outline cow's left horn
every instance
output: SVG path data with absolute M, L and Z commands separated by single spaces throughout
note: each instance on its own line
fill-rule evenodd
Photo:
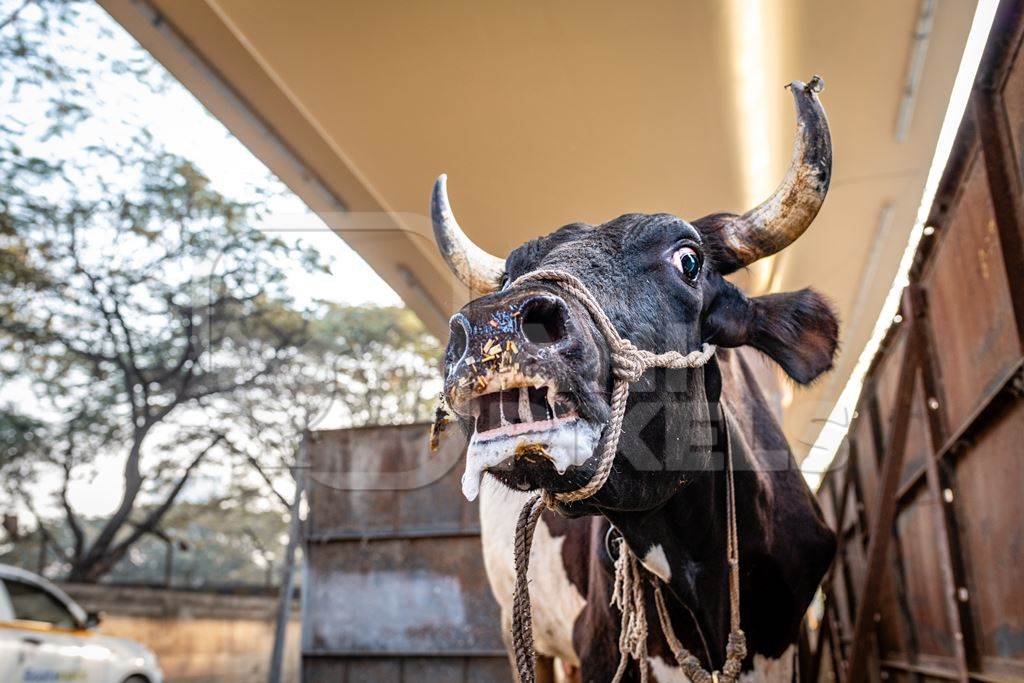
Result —
M 721 226 L 725 246 L 734 258 L 733 269 L 748 265 L 759 259 L 779 252 L 800 237 L 816 216 L 826 196 L 830 181 L 832 166 L 832 152 L 829 128 L 824 110 L 817 96 L 823 87 L 823 81 L 815 75 L 808 84 L 795 80 L 787 86 L 792 92 L 797 112 L 797 132 L 790 166 L 782 182 L 771 196 L 755 208 L 740 216 L 725 220 Z
M 439 250 L 453 273 L 475 294 L 487 293 L 497 289 L 504 266 L 503 260 L 483 250 L 472 242 L 461 229 L 451 209 L 446 190 L 447 176 L 443 173 L 437 179 L 434 185 L 431 201 L 431 214 L 435 239 Z

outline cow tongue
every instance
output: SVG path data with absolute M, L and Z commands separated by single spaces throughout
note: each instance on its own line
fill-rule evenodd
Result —
M 484 438 L 475 432 L 467 449 L 466 468 L 462 478 L 462 490 L 468 501 L 476 500 L 485 470 L 495 467 L 516 453 L 519 448 L 530 448 L 543 453 L 551 460 L 558 474 L 564 474 L 568 467 L 582 465 L 593 453 L 601 434 L 601 428 L 579 419 L 545 421 L 543 430 L 527 431 L 518 434 L 496 435 L 485 433 Z

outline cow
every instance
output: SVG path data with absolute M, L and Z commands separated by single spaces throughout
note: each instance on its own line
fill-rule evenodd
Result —
M 500 607 L 507 645 L 512 616 L 514 531 L 520 509 L 538 490 L 554 496 L 579 489 L 595 475 L 610 413 L 610 395 L 614 381 L 611 350 L 590 312 L 558 282 L 515 280 L 538 269 L 568 273 L 582 283 L 621 337 L 652 353 L 689 352 L 713 343 L 719 351 L 704 366 L 673 370 L 649 369 L 632 385 L 612 472 L 598 492 L 582 500 L 557 502 L 538 522 L 530 562 L 534 643 L 539 657 L 558 658 L 579 681 L 610 681 L 619 661 L 619 612 L 611 603 L 616 550 L 623 541 L 649 575 L 664 583 L 670 623 L 680 642 L 711 672 L 725 662 L 729 612 L 724 456 L 727 449 L 733 462 L 739 551 L 741 623 L 747 639 L 745 680 L 791 680 L 799 624 L 834 556 L 835 540 L 789 449 L 763 366 L 766 356 L 797 384 L 807 385 L 832 367 L 838 341 L 838 321 L 827 299 L 812 289 L 750 297 L 724 277 L 788 246 L 809 227 L 826 196 L 831 173 L 831 138 L 815 79 L 790 84 L 799 122 L 792 160 L 784 180 L 769 198 L 745 214 L 716 213 L 690 222 L 670 214 L 627 214 L 597 226 L 577 222 L 525 243 L 501 260 L 472 244 L 453 216 L 444 175 L 435 184 L 430 208 L 436 242 L 450 269 L 475 297 L 452 317 L 444 361 L 442 397 L 452 418 L 469 437 L 462 491 L 471 500 L 479 494 L 483 552 L 488 579 Z M 647 670 L 661 683 L 687 680 L 672 656 L 647 592 Z M 631 661 L 624 680 L 639 680 L 641 663 Z

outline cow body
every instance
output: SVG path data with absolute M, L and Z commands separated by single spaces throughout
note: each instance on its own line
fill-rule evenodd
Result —
M 517 247 L 504 258 L 488 254 L 470 241 L 453 215 L 443 175 L 436 181 L 430 207 L 435 240 L 450 269 L 470 291 L 470 301 L 451 318 L 438 429 L 454 420 L 469 438 L 462 492 L 471 500 L 483 491 L 481 510 L 486 567 L 508 634 L 511 618 L 515 524 L 526 498 L 542 490 L 550 506 L 537 525 L 530 571 L 536 650 L 577 668 L 584 681 L 611 681 L 619 662 L 620 613 L 612 605 L 614 553 L 626 546 L 646 569 L 642 581 L 659 581 L 673 633 L 707 671 L 723 669 L 731 627 L 728 505 L 730 484 L 734 479 L 741 618 L 748 654 L 743 664 L 749 676 L 788 677 L 800 621 L 832 559 L 836 543 L 791 454 L 780 427 L 779 406 L 765 390 L 765 357 L 798 384 L 809 384 L 832 368 L 839 338 L 838 321 L 828 299 L 811 289 L 750 297 L 725 277 L 787 247 L 807 229 L 825 199 L 831 176 L 831 141 L 816 78 L 790 84 L 798 117 L 792 164 L 773 196 L 741 215 L 720 212 L 690 222 L 670 214 L 628 213 L 600 225 L 572 223 Z M 681 680 L 645 582 L 648 664 L 659 681 Z M 716 345 L 718 353 L 668 370 L 660 359 L 698 351 Z M 625 677 L 636 681 L 641 669 L 631 662 Z
M 569 519 L 547 510 L 538 523 L 532 547 L 529 572 L 536 651 L 542 656 L 555 658 L 581 673 L 581 681 L 597 681 L 617 664 L 619 615 L 611 605 L 613 567 L 606 541 L 611 522 L 603 515 Z M 755 422 L 759 425 L 758 435 L 744 439 L 745 459 L 749 458 L 753 467 L 736 473 L 739 489 L 768 486 L 767 478 L 787 479 L 799 489 L 803 484 L 778 425 L 781 414 L 775 377 L 759 354 L 744 350 L 721 353 L 718 363 L 723 379 L 722 401 L 741 426 L 752 430 Z M 534 493 L 513 490 L 488 476 L 481 490 L 480 503 L 481 530 L 486 570 L 492 591 L 501 608 L 503 633 L 509 638 L 515 573 L 513 564 L 515 524 L 521 510 Z M 795 646 L 790 644 L 780 653 L 777 647 L 766 653 L 751 651 L 742 680 L 751 683 L 781 683 L 795 680 Z M 808 564 L 803 592 L 813 591 L 819 575 L 831 560 L 832 539 L 808 491 L 806 499 L 814 513 L 808 521 L 816 541 L 812 558 L 805 552 L 798 555 Z M 657 628 L 649 643 L 650 653 L 648 664 L 654 680 L 665 683 L 686 681 Z M 648 571 L 662 577 L 672 569 L 664 563 L 661 546 L 638 556 Z M 699 641 L 680 605 L 673 605 L 673 622 L 685 625 L 676 633 L 684 643 Z M 739 529 L 742 567 L 746 534 L 762 534 L 773 525 L 766 519 Z M 757 598 L 746 594 L 747 613 L 759 608 Z M 646 618 L 650 625 L 658 622 L 651 603 Z M 769 628 L 785 628 L 782 624 L 770 623 Z M 777 467 L 780 459 L 786 463 L 784 470 Z M 775 430 L 765 430 L 765 424 L 775 425 Z

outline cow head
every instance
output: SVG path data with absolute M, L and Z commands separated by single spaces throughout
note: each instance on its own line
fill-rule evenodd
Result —
M 434 184 L 432 216 L 437 243 L 452 271 L 475 293 L 482 293 L 451 318 L 451 334 L 445 357 L 444 392 L 449 405 L 471 439 L 463 485 L 467 497 L 474 498 L 484 469 L 512 488 L 565 492 L 581 487 L 595 471 L 602 432 L 609 419 L 612 378 L 608 344 L 585 308 L 559 285 L 540 282 L 512 286 L 517 277 L 540 268 L 566 271 L 583 282 L 622 336 L 646 350 L 690 352 L 707 342 L 723 347 L 752 346 L 774 359 L 795 382 L 806 384 L 831 367 L 837 341 L 837 320 L 824 299 L 811 290 L 749 298 L 723 277 L 788 246 L 807 229 L 825 198 L 831 174 L 831 148 L 827 121 L 812 84 L 791 83 L 799 121 L 792 164 L 774 195 L 743 215 L 719 213 L 690 222 L 668 214 L 627 214 L 599 226 L 572 224 L 518 247 L 504 261 L 476 247 L 459 227 L 449 204 L 444 175 Z M 692 471 L 701 469 L 711 446 L 709 405 L 717 401 L 718 382 L 713 365 L 702 369 L 647 374 L 633 386 L 615 470 L 593 501 L 600 506 L 628 510 L 648 510 L 674 494 Z

